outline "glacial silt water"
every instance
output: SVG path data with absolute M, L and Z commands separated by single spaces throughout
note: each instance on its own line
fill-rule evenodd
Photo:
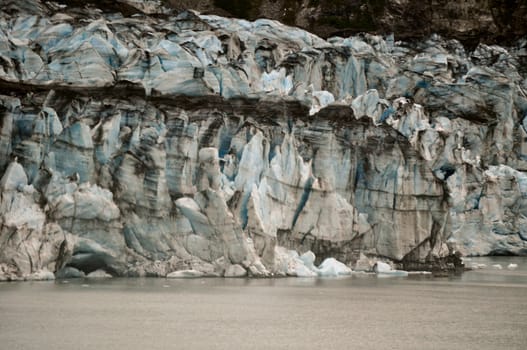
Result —
M 527 261 L 523 258 L 479 258 L 478 262 L 488 265 L 484 269 L 468 272 L 460 277 L 448 278 L 413 277 L 380 279 L 373 276 L 359 276 L 336 279 L 292 278 L 280 279 L 122 279 L 0 283 L 0 349 L 21 349 L 127 349 L 131 350 L 182 349 L 525 349 L 527 344 L 526 324 L 527 320 Z M 512 271 L 505 268 L 511 263 L 518 263 L 518 268 Z M 498 263 L 502 265 L 502 271 L 491 266 Z

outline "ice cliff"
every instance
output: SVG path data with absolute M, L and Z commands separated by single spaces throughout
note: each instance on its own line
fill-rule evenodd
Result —
M 241 276 L 296 275 L 299 257 L 286 249 L 316 253 L 316 264 L 331 256 L 354 268 L 360 257 L 391 259 L 405 268 L 444 267 L 456 251 L 466 255 L 527 254 L 527 39 L 509 47 L 481 44 L 469 52 L 459 42 L 434 35 L 420 42 L 395 42 L 393 36 L 364 35 L 324 40 L 308 32 L 268 20 L 248 21 L 165 10 L 148 2 L 125 1 L 143 10 L 125 14 L 72 1 L 64 3 L 4 0 L 0 10 L 0 231 L 0 279 L 37 278 L 51 272 L 61 277 L 85 275 L 99 270 L 117 276 L 151 276 L 182 275 Z

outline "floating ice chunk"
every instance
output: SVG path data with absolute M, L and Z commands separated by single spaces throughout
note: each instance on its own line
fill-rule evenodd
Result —
M 328 277 L 336 277 L 344 275 L 351 275 L 352 271 L 350 268 L 343 263 L 333 258 L 326 258 L 321 264 L 318 269 L 319 276 Z
M 300 277 L 316 277 L 318 274 L 314 270 L 317 268 L 313 265 L 314 259 L 314 255 L 310 252 L 303 254 L 301 258 L 298 253 L 294 250 L 287 250 L 282 247 L 276 247 L 275 250 L 277 264 L 277 268 L 276 272 L 278 275 Z M 312 260 L 311 264 L 312 266 L 311 268 L 307 267 L 303 260 L 309 263 Z
M 388 277 L 406 277 L 410 274 L 406 271 L 400 270 L 394 270 L 387 272 L 377 273 L 377 277 L 381 278 Z
M 168 274 L 167 274 L 166 278 L 196 278 L 203 277 L 204 273 L 200 271 L 189 269 L 190 270 L 185 270 L 175 271 Z
M 318 275 L 320 275 L 320 270 L 314 265 L 315 259 L 315 255 L 312 251 L 308 251 L 300 256 L 299 259 L 302 263 L 305 266 L 297 266 L 297 272 L 297 276 L 302 277 L 314 277 Z M 298 272 L 299 270 L 302 275 L 303 276 L 298 276 Z M 304 271 L 304 268 L 308 270 L 310 271 Z
M 512 263 L 508 265 L 507 268 L 509 270 L 514 270 L 518 268 L 518 266 L 519 265 Z
M 390 265 L 386 263 L 379 261 L 375 264 L 374 269 L 374 271 L 377 273 L 388 272 L 392 271 L 392 269 Z
M 409 276 L 407 271 L 399 270 L 393 270 L 391 266 L 389 264 L 382 262 L 378 261 L 375 265 L 374 267 L 374 271 L 376 272 L 378 277 L 405 277 Z
M 408 275 L 432 275 L 432 272 L 428 271 L 410 271 L 409 270 Z M 401 271 L 404 272 L 406 271 Z
M 471 262 L 470 264 L 466 264 L 465 262 L 465 265 L 472 269 L 477 269 L 480 267 L 478 266 L 479 264 L 475 262 Z
M 314 264 L 315 260 L 315 255 L 311 250 L 299 256 L 295 251 L 290 251 L 289 254 L 290 259 L 287 274 L 292 276 L 303 277 L 336 277 L 346 275 L 351 275 L 352 271 L 349 267 L 333 258 L 326 258 L 317 268 Z
M 314 271 L 305 266 L 301 260 L 297 259 L 296 259 L 295 263 L 294 274 L 298 277 L 317 277 L 318 273 Z
M 299 258 L 304 264 L 304 265 L 312 270 L 316 269 L 315 268 L 314 264 L 315 260 L 315 255 L 312 251 L 308 251 L 300 256 Z
M 68 266 L 63 268 L 56 272 L 56 276 L 55 274 L 56 279 L 62 279 L 79 278 L 83 278 L 85 277 L 85 273 L 73 267 Z
M 109 274 L 105 271 L 100 269 L 90 273 L 85 277 L 90 278 L 112 278 L 112 275 Z
M 326 258 L 317 268 L 314 264 L 315 260 L 315 255 L 311 250 L 299 256 L 297 252 L 293 250 L 288 251 L 282 247 L 276 247 L 275 251 L 277 264 L 277 268 L 276 273 L 279 275 L 284 275 L 300 277 L 334 277 L 351 275 L 353 270 L 343 263 L 333 258 Z

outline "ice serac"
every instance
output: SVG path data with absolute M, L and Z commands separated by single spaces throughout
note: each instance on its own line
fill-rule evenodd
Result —
M 120 1 L 80 10 L 76 2 L 55 3 L 31 0 L 23 2 L 9 1 L 0 10 L 0 170 L 2 174 L 0 206 L 0 279 L 24 279 L 87 276 L 160 276 L 173 278 L 202 276 L 259 277 L 272 275 L 320 276 L 349 274 L 344 264 L 367 270 L 380 258 L 391 260 L 406 269 L 454 268 L 459 255 L 527 254 L 527 98 L 526 39 L 507 47 L 481 44 L 469 50 L 457 41 L 431 35 L 425 40 L 409 43 L 372 35 L 323 39 L 305 31 L 270 20 L 248 21 L 167 9 L 155 1 Z

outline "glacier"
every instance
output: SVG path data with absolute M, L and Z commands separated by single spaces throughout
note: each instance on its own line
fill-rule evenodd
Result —
M 461 255 L 527 254 L 527 39 L 509 47 L 482 44 L 470 50 L 457 41 L 434 35 L 423 41 L 403 42 L 372 34 L 323 39 L 313 34 L 266 19 L 248 21 L 151 6 L 130 16 L 109 10 L 33 0 L 21 2 L 7 0 L 0 10 L 0 189 L 0 280 L 80 276 L 90 275 L 181 277 L 214 276 L 241 277 L 344 275 L 378 261 L 392 261 L 401 269 L 455 269 Z

